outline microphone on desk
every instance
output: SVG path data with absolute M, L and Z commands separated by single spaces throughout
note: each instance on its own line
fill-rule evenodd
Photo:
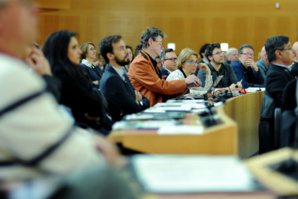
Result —
M 261 87 L 259 83 L 258 85 L 259 89 L 256 91 L 261 91 Z
M 203 113 L 199 114 L 199 115 L 201 118 L 201 120 L 205 127 L 210 127 L 216 125 L 216 120 L 215 120 L 211 109 L 213 109 L 211 108 L 215 106 L 214 105 L 208 102 L 205 102 L 205 104 L 207 111 L 206 111 Z

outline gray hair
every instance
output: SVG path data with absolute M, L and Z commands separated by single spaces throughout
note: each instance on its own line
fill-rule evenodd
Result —
M 149 27 L 151 28 L 147 28 L 147 30 L 145 30 L 142 34 L 141 39 L 140 43 L 141 41 L 142 49 L 148 48 L 147 47 L 149 46 L 148 41 L 151 37 L 154 40 L 156 40 L 158 36 L 161 36 L 163 39 L 166 38 L 166 35 L 159 29 L 155 27 Z
M 245 48 L 249 48 L 253 50 L 254 52 L 254 48 L 249 44 L 244 44 L 240 46 L 239 50 L 239 54 L 242 54 L 243 52 L 244 47 Z
M 174 52 L 175 51 L 171 48 L 169 48 L 164 50 L 163 50 L 160 55 L 160 59 L 162 60 L 166 59 L 166 53 L 170 52 Z
M 231 47 L 233 48 L 229 48 L 227 52 L 227 55 L 230 55 L 233 51 L 237 50 L 238 52 L 237 48 Z

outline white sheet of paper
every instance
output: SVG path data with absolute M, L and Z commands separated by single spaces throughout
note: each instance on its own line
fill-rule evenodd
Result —
M 203 133 L 203 128 L 202 126 L 188 125 L 182 125 L 178 126 L 165 126 L 161 127 L 158 131 L 158 134 L 163 135 L 169 135 L 186 134 L 190 134 L 199 135 Z
M 195 156 L 161 155 L 138 155 L 133 158 L 133 164 L 138 178 L 143 185 L 146 191 L 163 193 L 204 192 L 249 191 L 254 189 L 253 177 L 242 161 L 235 156 Z

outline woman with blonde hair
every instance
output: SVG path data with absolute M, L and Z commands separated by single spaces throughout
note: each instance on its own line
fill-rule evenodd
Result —
M 82 52 L 81 58 L 82 58 L 80 66 L 82 67 L 84 75 L 89 79 L 90 83 L 92 83 L 98 88 L 99 88 L 99 84 L 101 77 L 103 73 L 99 66 L 95 63 L 97 56 L 96 49 L 94 44 L 90 42 L 88 42 L 83 44 L 82 44 L 80 48 Z
M 194 93 L 201 94 L 207 92 L 208 90 L 212 85 L 212 77 L 211 72 L 208 66 L 204 63 L 199 63 L 198 60 L 198 54 L 193 50 L 188 48 L 184 48 L 180 53 L 178 57 L 177 58 L 177 65 L 178 69 L 170 73 L 166 80 L 168 81 L 175 80 L 184 79 L 188 77 L 190 75 L 195 73 L 197 67 L 202 70 L 206 71 L 206 79 L 205 86 L 203 87 L 194 87 L 190 89 L 190 94 Z M 195 91 L 200 91 L 198 92 Z

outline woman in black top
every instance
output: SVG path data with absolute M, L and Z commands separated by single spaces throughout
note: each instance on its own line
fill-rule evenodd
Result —
M 80 48 L 82 52 L 81 58 L 82 58 L 80 66 L 82 67 L 84 75 L 89 79 L 90 83 L 94 85 L 97 88 L 99 88 L 99 83 L 103 73 L 99 66 L 95 63 L 96 57 L 97 57 L 95 45 L 93 43 L 89 42 L 82 44 Z
M 50 35 L 45 42 L 43 46 L 43 51 L 50 64 L 53 75 L 59 78 L 62 82 L 61 97 L 60 103 L 70 108 L 77 123 L 86 125 L 101 132 L 101 133 L 106 134 L 111 130 L 111 123 L 106 116 L 106 102 L 103 96 L 95 89 L 92 86 L 83 74 L 82 70 L 79 66 L 82 53 L 80 49 L 76 38 L 77 34 L 75 32 L 63 31 L 58 31 Z

